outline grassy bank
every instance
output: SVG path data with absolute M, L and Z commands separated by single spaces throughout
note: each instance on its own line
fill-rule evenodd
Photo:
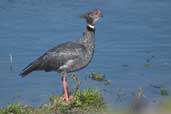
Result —
M 49 97 L 50 101 L 48 104 L 44 104 L 40 106 L 36 107 L 33 107 L 33 106 L 16 103 L 17 104 L 9 104 L 8 106 L 0 108 L 0 114 L 171 114 L 171 99 L 169 96 L 168 99 L 163 100 L 154 108 L 147 107 L 141 103 L 141 99 L 138 98 L 143 95 L 139 94 L 141 91 L 137 93 L 133 102 L 127 107 L 113 107 L 107 108 L 103 98 L 101 95 L 99 90 L 97 89 L 87 89 L 83 91 L 78 91 L 74 93 L 71 97 L 71 98 L 70 102 L 64 102 L 63 100 L 63 96 L 53 96 Z
M 20 104 L 16 103 L 17 104 L 11 104 L 7 106 L 0 109 L 0 114 L 90 114 L 100 112 L 105 108 L 105 104 L 102 96 L 101 95 L 99 90 L 97 89 L 86 89 L 86 90 L 79 92 L 81 91 L 78 91 L 71 96 L 71 98 L 70 102 L 67 102 L 63 101 L 63 96 L 51 96 L 50 99 L 50 103 L 48 104 L 44 104 L 38 107 L 33 107 L 29 105 Z

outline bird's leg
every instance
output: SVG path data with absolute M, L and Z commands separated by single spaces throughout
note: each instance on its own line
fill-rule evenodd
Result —
M 62 76 L 62 80 L 64 91 L 64 100 L 69 101 L 69 92 L 67 82 L 67 73 L 66 72 L 62 73 L 63 75 Z

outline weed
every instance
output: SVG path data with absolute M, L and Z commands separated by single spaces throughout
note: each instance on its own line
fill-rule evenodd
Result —
M 90 79 L 98 81 L 104 81 L 105 79 L 105 75 L 101 73 L 92 72 L 89 76 Z
M 168 92 L 166 88 L 161 88 L 160 90 L 160 94 L 163 96 L 168 96 Z

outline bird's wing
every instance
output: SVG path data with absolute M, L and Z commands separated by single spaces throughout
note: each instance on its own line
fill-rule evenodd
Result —
M 41 61 L 43 61 L 41 66 L 47 71 L 50 70 L 55 70 L 59 68 L 61 66 L 65 65 L 66 63 L 70 63 L 72 61 L 82 57 L 85 56 L 86 51 L 87 51 L 85 46 L 79 43 L 75 42 L 67 42 L 62 44 L 61 44 L 53 48 L 48 51 L 42 56 L 40 57 Z

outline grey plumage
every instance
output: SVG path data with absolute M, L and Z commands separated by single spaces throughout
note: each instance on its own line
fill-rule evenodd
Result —
M 93 56 L 95 45 L 95 29 L 90 28 L 92 27 L 87 26 L 86 30 L 83 34 L 82 38 L 78 40 L 72 41 L 67 42 L 56 46 L 53 48 L 49 50 L 41 56 L 31 63 L 25 68 L 24 68 L 20 74 L 20 75 L 24 77 L 25 76 L 33 71 L 43 70 L 47 72 L 50 71 L 56 71 L 60 73 L 64 71 L 68 72 L 66 73 L 76 71 L 81 69 L 88 65 L 90 63 Z M 94 18 L 86 18 L 86 20 L 92 19 Z M 95 22 L 93 23 L 87 23 L 93 25 L 95 24 Z M 90 21 L 93 22 L 93 21 L 94 20 Z M 88 13 L 87 15 L 89 15 Z M 98 20 L 98 17 L 97 18 Z

